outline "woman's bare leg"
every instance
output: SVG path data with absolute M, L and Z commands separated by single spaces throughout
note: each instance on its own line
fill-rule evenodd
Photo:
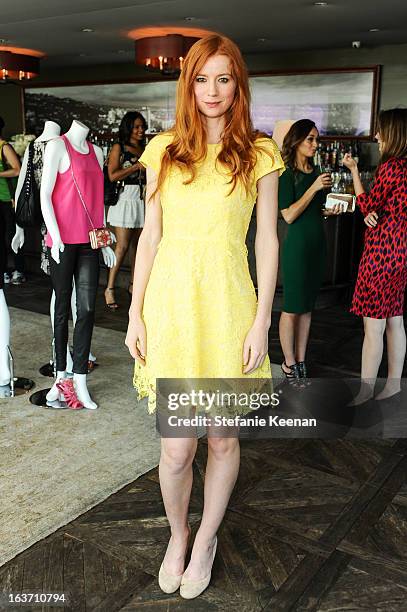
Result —
M 364 317 L 364 327 L 365 333 L 362 351 L 361 378 L 361 387 L 359 392 L 355 398 L 349 403 L 349 406 L 354 406 L 362 403 L 372 398 L 374 393 L 374 389 L 378 372 L 383 354 L 383 336 L 386 325 L 386 319 L 376 319 L 368 317 Z
M 279 327 L 280 342 L 284 356 L 284 360 L 287 366 L 291 366 L 296 363 L 295 348 L 295 339 L 298 316 L 297 314 L 287 313 L 283 311 L 280 316 Z
M 238 437 L 223 438 L 208 435 L 208 456 L 205 476 L 204 495 L 204 506 L 201 523 L 195 538 L 190 562 L 185 572 L 185 577 L 191 580 L 199 580 L 206 577 L 211 570 L 213 555 L 214 538 L 222 521 L 239 472 L 240 458 L 240 449 Z
M 401 380 L 406 352 L 406 335 L 403 318 L 402 316 L 387 318 L 386 327 L 387 346 L 388 368 L 388 377 L 384 388 L 376 397 L 378 400 L 387 398 L 399 392 L 401 388 Z
M 311 321 L 311 312 L 301 313 L 303 314 L 298 315 L 298 322 L 296 327 L 295 336 L 295 362 L 304 362 L 305 358 L 306 352 L 309 336 Z
M 197 449 L 197 438 L 161 438 L 161 454 L 159 468 L 160 485 L 166 513 L 171 529 L 171 536 L 164 559 L 164 568 L 169 574 L 178 575 L 183 573 L 189 533 L 188 524 L 188 509 L 193 479 L 192 470 L 192 463 Z
M 125 256 L 128 250 L 132 235 L 134 229 L 128 228 L 115 227 L 113 228 L 117 241 L 115 246 L 116 264 L 109 271 L 107 288 L 114 289 L 117 275 L 123 262 Z M 111 292 L 105 291 L 105 298 L 108 304 L 114 302 Z

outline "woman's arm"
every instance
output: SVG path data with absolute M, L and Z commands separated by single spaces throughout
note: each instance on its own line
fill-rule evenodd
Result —
M 320 175 L 306 191 L 300 199 L 296 201 L 288 207 L 281 210 L 282 218 L 289 224 L 293 223 L 306 209 L 309 205 L 318 191 L 325 188 L 329 188 L 332 183 L 331 177 L 329 173 L 325 173 Z
M 278 244 L 277 227 L 278 203 L 278 172 L 272 172 L 262 177 L 257 183 L 258 195 L 256 207 L 256 214 L 257 226 L 255 244 L 256 265 L 258 289 L 258 302 L 256 316 L 252 327 L 245 339 L 243 350 L 244 375 L 250 373 L 261 365 L 268 351 L 268 332 L 271 322 L 271 313 L 277 278 L 279 248 Z
M 121 149 L 120 145 L 116 143 L 112 148 L 109 155 L 108 166 L 108 172 L 110 181 L 117 181 L 125 179 L 136 171 L 140 169 L 145 170 L 144 166 L 138 162 L 132 165 L 127 168 L 123 169 L 120 164 Z
M 351 170 L 355 193 L 357 197 L 356 201 L 363 215 L 375 212 L 381 208 L 385 203 L 389 193 L 397 181 L 397 170 L 394 172 L 389 172 L 389 163 L 398 163 L 394 160 L 381 165 L 371 191 L 367 194 L 365 192 L 361 181 L 357 164 L 350 154 L 346 154 L 343 161 L 344 165 Z
M 4 157 L 10 167 L 9 169 L 0 172 L 0 178 L 9 178 L 16 177 L 20 174 L 21 165 L 19 159 L 12 146 L 8 143 L 3 146 L 3 151 Z
M 354 189 L 356 197 L 357 197 L 365 193 L 365 191 L 361 181 L 357 164 L 356 159 L 355 161 L 350 153 L 345 153 L 343 161 L 343 165 L 348 168 L 351 172 L 354 185 Z
M 157 183 L 157 177 L 154 171 L 149 167 L 147 173 L 146 210 L 145 223 L 138 242 L 134 271 L 132 300 L 129 312 L 129 323 L 125 343 L 134 359 L 145 365 L 146 347 L 146 336 L 142 313 L 145 292 L 153 264 L 162 235 L 162 212 L 159 193 L 150 199 L 151 194 L 155 191 Z

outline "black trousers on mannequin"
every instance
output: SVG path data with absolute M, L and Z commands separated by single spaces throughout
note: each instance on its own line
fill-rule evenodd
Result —
M 74 329 L 73 346 L 73 372 L 79 374 L 86 374 L 88 370 L 88 360 L 94 323 L 95 304 L 99 277 L 99 252 L 90 247 L 90 243 L 84 244 L 65 244 L 65 249 L 60 254 L 60 264 L 56 263 L 49 252 L 50 270 L 51 278 L 56 297 L 55 306 L 54 331 L 56 359 L 56 371 L 66 371 L 66 351 L 68 340 L 68 323 L 71 304 L 72 285 L 74 278 L 76 289 L 77 317 Z

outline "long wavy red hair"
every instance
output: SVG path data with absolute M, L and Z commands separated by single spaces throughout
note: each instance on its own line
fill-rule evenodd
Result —
M 183 68 L 177 85 L 175 126 L 170 130 L 174 137 L 172 142 L 167 146 L 162 158 L 156 191 L 159 191 L 172 163 L 191 174 L 183 183 L 190 184 L 196 176 L 196 164 L 203 160 L 207 151 L 207 137 L 204 124 L 199 113 L 193 89 L 195 79 L 208 59 L 215 54 L 225 55 L 230 59 L 232 75 L 236 83 L 236 88 L 234 100 L 226 115 L 225 125 L 222 137 L 222 147 L 216 160 L 227 167 L 230 173 L 231 193 L 240 180 L 247 191 L 249 186 L 250 176 L 256 163 L 257 151 L 263 147 L 254 144 L 257 138 L 266 135 L 254 130 L 250 115 L 250 94 L 247 69 L 239 49 L 233 41 L 221 35 L 213 34 L 199 40 L 190 49 L 184 61 Z

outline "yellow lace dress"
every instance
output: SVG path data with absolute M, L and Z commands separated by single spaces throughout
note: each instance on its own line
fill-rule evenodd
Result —
M 261 367 L 249 375 L 242 375 L 244 340 L 254 321 L 257 305 L 255 290 L 249 272 L 245 240 L 252 212 L 257 196 L 257 180 L 273 171 L 283 171 L 284 165 L 276 144 L 270 138 L 257 140 L 272 156 L 259 150 L 249 195 L 239 183 L 231 194 L 227 170 L 216 159 L 221 145 L 209 143 L 206 157 L 198 168 L 195 180 L 191 184 L 183 185 L 184 176 L 179 168 L 171 167 L 160 192 L 162 211 L 162 236 L 145 293 L 143 315 L 147 333 L 146 366 L 135 363 L 134 384 L 141 398 L 149 395 L 149 412 L 155 412 L 156 378 L 271 378 L 270 364 L 267 356 Z M 163 152 L 172 139 L 170 132 L 153 137 L 139 160 L 146 167 L 151 167 L 158 176 Z

